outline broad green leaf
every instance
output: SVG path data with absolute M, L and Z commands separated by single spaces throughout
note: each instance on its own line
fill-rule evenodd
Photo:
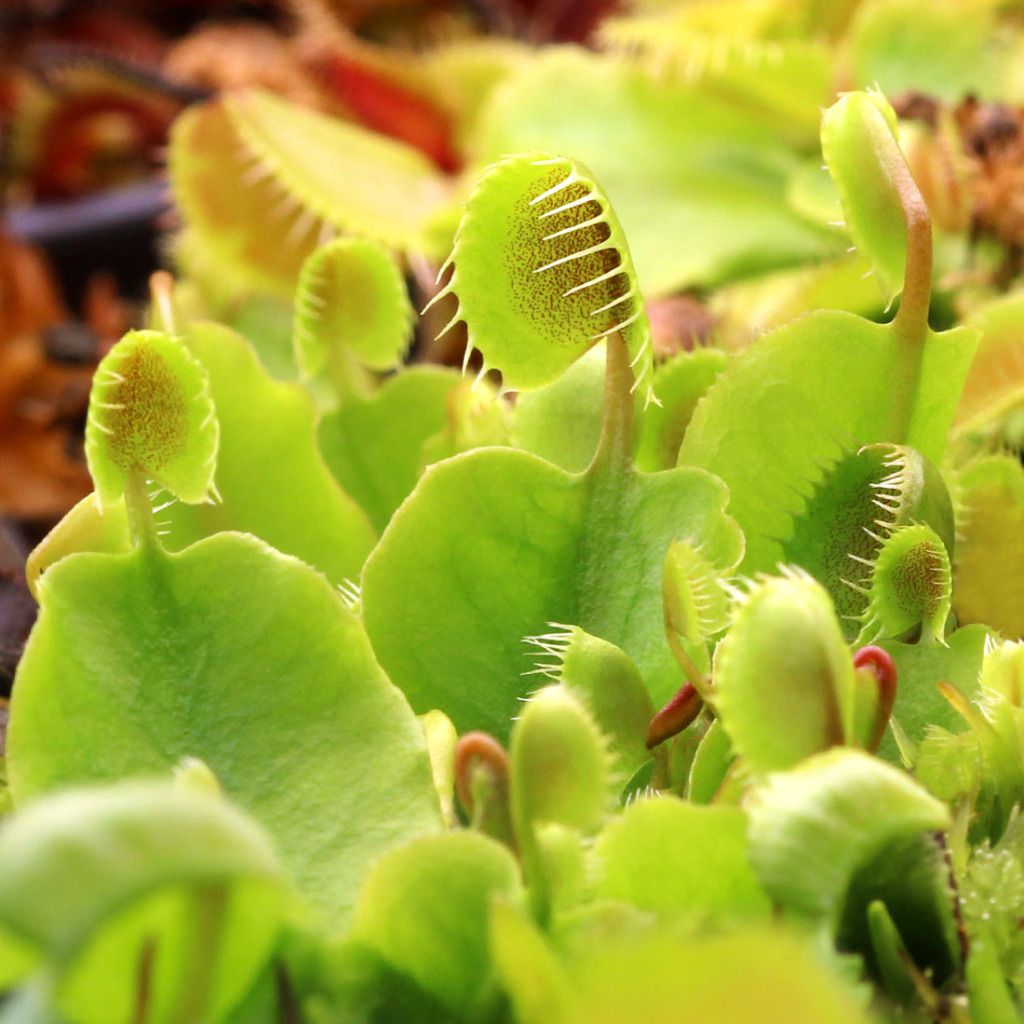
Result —
M 132 331 L 116 344 L 98 366 L 90 396 L 85 445 L 86 455 L 101 508 L 108 508 L 119 500 L 133 480 L 154 479 L 183 502 L 208 502 L 216 492 L 213 483 L 218 448 L 219 428 L 206 372 L 181 342 L 157 331 Z
M 349 912 L 366 866 L 393 843 L 438 828 L 440 819 L 422 730 L 403 699 L 379 670 L 360 624 L 320 573 L 248 536 L 222 533 L 174 554 L 144 548 L 125 555 L 78 554 L 64 559 L 49 570 L 40 585 L 41 612 L 19 669 L 8 742 L 8 766 L 16 804 L 60 786 L 95 780 L 163 774 L 187 756 L 202 758 L 227 793 L 269 830 L 294 881 L 308 900 L 338 922 Z
M 715 707 L 736 753 L 756 772 L 788 768 L 812 754 L 848 740 L 853 730 L 854 674 L 851 658 L 828 594 L 822 586 L 804 574 L 791 571 L 782 576 L 763 579 L 752 585 L 734 613 L 732 626 L 715 653 L 713 698 Z
M 360 368 L 381 371 L 392 370 L 401 363 L 411 341 L 412 313 L 404 280 L 394 260 L 378 245 L 365 239 L 343 238 L 318 247 L 304 263 L 296 291 L 294 340 L 296 361 L 304 375 L 312 377 L 326 366 L 338 392 L 343 394 L 359 381 L 351 379 Z
M 418 711 L 440 707 L 462 731 L 478 727 L 504 739 L 529 684 L 522 674 L 528 667 L 523 637 L 544 633 L 548 622 L 569 622 L 623 649 L 640 671 L 656 705 L 668 700 L 679 686 L 679 673 L 665 640 L 661 608 L 661 567 L 671 541 L 690 536 L 705 543 L 704 553 L 727 564 L 738 556 L 741 544 L 732 522 L 721 513 L 725 491 L 711 475 L 683 470 L 647 475 L 628 470 L 615 480 L 588 474 L 573 476 L 528 453 L 505 448 L 470 452 L 430 468 L 394 518 L 364 569 L 362 592 L 366 626 L 381 664 Z
M 817 129 L 816 111 L 830 98 L 828 49 L 820 42 L 794 38 L 793 5 L 751 2 L 747 0 L 719 0 L 713 3 L 689 3 L 604 21 L 600 30 L 602 41 L 646 70 L 656 81 L 702 81 L 709 90 L 740 98 L 748 107 L 760 110 L 781 133 L 805 145 Z
M 932 463 L 939 464 L 963 379 L 975 348 L 976 334 L 964 328 L 925 337 L 918 373 L 906 394 L 895 383 L 903 365 L 902 340 L 892 326 L 872 323 L 840 311 L 824 311 L 808 315 L 767 335 L 729 364 L 697 408 L 680 452 L 680 464 L 704 467 L 719 476 L 730 488 L 729 510 L 745 533 L 747 546 L 742 571 L 772 571 L 784 554 L 778 539 L 785 537 L 804 502 L 802 493 L 822 475 L 821 466 L 833 463 L 842 450 L 879 442 L 906 444 L 917 449 Z
M 123 501 L 106 509 L 100 514 L 97 508 L 95 494 L 90 494 L 72 507 L 31 552 L 26 563 L 26 578 L 30 591 L 39 602 L 38 584 L 43 575 L 50 566 L 69 554 L 86 551 L 125 553 L 133 546 L 126 508 Z
M 193 232 L 183 228 L 170 242 L 173 262 L 179 276 L 175 280 L 173 291 L 174 318 L 184 323 L 213 320 L 238 332 L 252 344 L 260 360 L 275 380 L 297 380 L 301 373 L 296 365 L 293 342 L 293 292 L 283 295 L 238 281 L 223 262 L 210 260 Z
M 475 448 L 508 445 L 510 409 L 497 386 L 488 381 L 473 380 L 467 376 L 457 381 L 448 393 L 445 404 L 445 424 L 438 433 L 426 439 L 421 446 L 421 468 Z
M 192 323 L 201 320 L 214 320 L 234 330 L 248 341 L 272 379 L 284 381 L 296 380 L 301 375 L 295 361 L 293 339 L 293 308 L 291 303 L 266 294 L 256 293 L 250 297 L 232 302 L 227 308 L 189 318 Z M 182 286 L 179 282 L 175 294 L 180 293 Z
M 315 449 L 316 413 L 312 400 L 298 384 L 272 381 L 244 340 L 230 330 L 211 323 L 192 326 L 184 341 L 209 373 L 210 388 L 221 423 L 221 445 L 215 482 L 222 500 L 214 505 L 194 506 L 172 505 L 159 515 L 165 526 L 164 544 L 175 551 L 202 537 L 225 530 L 250 532 L 283 552 L 297 556 L 326 574 L 333 583 L 356 577 L 376 538 L 362 510 L 337 484 Z
M 977 695 L 986 641 L 992 632 L 985 625 L 976 624 L 965 626 L 951 634 L 944 644 L 912 644 L 889 641 L 882 644 L 892 657 L 897 669 L 896 699 L 892 715 L 902 732 L 914 745 L 922 741 L 929 726 L 938 725 L 950 731 L 962 731 L 967 725 L 938 689 L 938 682 L 950 682 L 971 700 Z M 878 752 L 879 756 L 896 764 L 900 763 L 900 753 L 892 731 L 888 729 Z
M 590 463 L 597 448 L 601 427 L 601 400 L 604 389 L 605 345 L 600 341 L 553 382 L 536 390 L 519 394 L 516 399 L 509 438 L 515 446 L 531 452 L 571 473 L 582 473 Z
M 603 830 L 593 848 L 599 871 L 595 896 L 629 902 L 642 910 L 665 917 L 703 918 L 768 917 L 771 907 L 749 864 L 746 834 L 746 815 L 735 807 L 704 807 L 667 797 L 639 800 Z
M 362 888 L 352 920 L 350 938 L 373 949 L 395 971 L 411 979 L 458 1019 L 468 1018 L 484 996 L 491 972 L 487 940 L 491 902 L 497 898 L 515 901 L 521 893 L 518 864 L 506 847 L 476 832 L 462 831 L 421 838 L 385 854 L 371 869 Z
M 444 429 L 448 396 L 461 379 L 456 371 L 434 366 L 413 366 L 391 377 L 371 396 L 365 399 L 353 398 L 320 419 L 317 439 L 323 459 L 343 489 L 358 502 L 378 532 L 383 532 L 394 512 L 413 489 L 422 471 L 421 448 L 426 441 Z
M 659 81 L 615 58 L 564 48 L 546 53 L 513 72 L 495 88 L 486 106 L 474 150 L 482 164 L 512 152 L 539 150 L 570 154 L 592 170 L 614 204 L 629 243 L 644 296 L 661 296 L 688 286 L 713 284 L 732 277 L 826 256 L 835 246 L 829 234 L 792 213 L 784 203 L 786 180 L 799 161 L 765 116 L 706 88 Z M 680 243 L 686 239 L 700 239 L 700 245 Z
M 41 950 L 60 977 L 59 1001 L 74 1020 L 91 1021 L 127 1017 L 134 1004 L 138 977 L 137 958 L 148 940 L 152 945 L 152 984 L 150 1020 L 173 1020 L 173 1007 L 183 999 L 182 982 L 205 986 L 200 1010 L 216 1021 L 239 1000 L 270 952 L 284 915 L 287 893 L 270 839 L 245 815 L 222 800 L 183 792 L 167 783 L 133 784 L 88 790 L 73 790 L 39 801 L 21 811 L 0 838 L 0 923 Z M 189 917 L 206 905 L 215 911 L 193 927 Z M 196 962 L 204 955 L 215 962 L 205 966 Z
M 836 260 L 772 272 L 722 286 L 709 296 L 707 306 L 716 323 L 715 340 L 722 348 L 732 351 L 742 350 L 766 333 L 813 310 L 826 309 L 844 310 L 873 320 L 882 318 L 885 304 L 881 297 L 877 282 L 871 279 L 869 262 L 855 253 Z M 836 199 L 837 209 L 827 217 L 831 222 L 843 215 Z M 817 172 L 822 175 L 821 164 L 816 162 Z M 826 181 L 835 189 L 826 173 Z

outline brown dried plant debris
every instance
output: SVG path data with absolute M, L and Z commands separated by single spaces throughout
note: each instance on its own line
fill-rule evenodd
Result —
M 1006 244 L 1019 270 L 1021 254 L 1024 250 L 1024 108 L 1000 104 L 981 103 L 969 96 L 953 112 L 972 171 L 973 211 L 972 229 L 977 235 L 990 234 Z
M 957 208 L 964 208 L 972 241 L 988 237 L 1004 245 L 1007 257 L 995 283 L 1005 287 L 1021 271 L 1024 252 L 1024 107 L 998 103 L 985 103 L 970 95 L 953 108 L 920 93 L 909 93 L 894 99 L 894 106 L 901 119 L 918 121 L 928 126 L 934 146 L 914 170 L 933 210 L 955 213 Z M 956 216 L 946 227 L 959 227 Z
M 53 277 L 41 254 L 28 245 L 0 235 L 0 515 L 27 520 L 54 520 L 90 491 L 90 481 L 81 453 L 81 429 L 86 410 L 92 374 L 101 355 L 128 326 L 126 311 L 110 281 L 97 277 L 90 283 L 85 302 L 87 320 L 83 323 L 72 320 L 59 297 Z

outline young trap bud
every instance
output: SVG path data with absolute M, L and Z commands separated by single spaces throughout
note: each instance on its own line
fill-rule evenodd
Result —
M 799 570 L 784 569 L 781 577 L 765 577 L 752 584 L 735 613 L 733 626 L 716 651 L 713 698 L 716 709 L 738 753 L 755 772 L 789 768 L 810 755 L 847 741 L 852 727 L 854 684 L 852 662 L 826 589 Z
M 395 262 L 382 247 L 366 239 L 340 238 L 319 247 L 304 262 L 296 291 L 293 338 L 296 360 L 303 374 L 311 378 L 326 368 L 337 391 L 342 394 L 359 387 L 360 377 L 368 371 L 388 371 L 400 364 L 408 348 L 412 331 L 412 312 L 403 277 Z
M 588 832 L 600 824 L 611 801 L 610 771 L 611 761 L 606 740 L 582 702 L 562 685 L 542 688 L 529 700 L 513 731 L 510 749 L 510 764 L 513 813 L 517 834 L 522 841 L 524 831 L 539 822 L 553 822 Z
M 475 731 L 460 736 L 454 752 L 454 784 L 458 803 L 474 828 L 514 848 L 515 842 L 511 817 L 509 790 L 509 756 L 498 741 L 485 732 Z
M 91 390 L 84 448 L 99 503 L 104 509 L 113 505 L 128 491 L 152 479 L 185 503 L 209 501 L 216 493 L 214 479 L 219 437 L 219 428 L 205 370 L 180 341 L 157 331 L 132 331 L 116 344 L 100 363 Z
M 550 847 L 551 825 L 578 833 L 596 832 L 612 802 L 614 791 L 611 775 L 612 758 L 605 739 L 581 701 L 561 684 L 540 689 L 527 703 L 513 730 L 509 753 L 512 820 L 534 913 L 540 923 L 548 922 L 562 882 L 561 855 Z M 566 845 L 564 833 L 555 846 L 564 853 Z
M 675 696 L 652 717 L 646 733 L 646 744 L 649 749 L 656 749 L 667 740 L 680 733 L 695 721 L 703 706 L 703 699 L 693 685 L 687 681 L 680 689 Z
M 588 633 L 579 627 L 550 623 L 554 632 L 527 638 L 526 642 L 543 651 L 543 658 L 533 671 L 562 686 L 584 705 L 607 742 L 615 775 L 625 781 L 651 759 L 645 739 L 654 710 L 650 695 L 636 666 L 626 653 L 614 644 Z M 665 769 L 663 753 L 654 757 L 661 770 Z
M 853 656 L 855 700 L 853 738 L 869 752 L 874 752 L 880 744 L 890 719 L 897 695 L 897 670 L 891 655 L 882 648 L 870 644 L 859 649 Z
M 688 541 L 680 541 L 671 545 L 665 557 L 662 591 L 665 625 L 670 647 L 690 681 L 698 690 L 702 690 L 703 677 L 709 672 L 710 664 L 707 643 L 711 638 L 725 629 L 729 620 L 729 598 L 721 583 L 724 575 L 704 557 L 698 547 Z
M 825 473 L 806 500 L 803 508 L 793 521 L 790 534 L 782 543 L 787 560 L 802 567 L 826 587 L 841 618 L 846 622 L 844 629 L 849 641 L 855 637 L 868 608 L 871 575 L 881 549 L 894 530 L 915 522 L 929 525 L 948 551 L 953 550 L 954 518 L 949 492 L 937 468 L 918 451 L 908 446 L 875 443 L 841 456 Z

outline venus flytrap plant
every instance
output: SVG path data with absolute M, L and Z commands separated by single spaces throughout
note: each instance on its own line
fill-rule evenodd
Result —
M 947 548 L 952 551 L 954 534 L 953 511 L 945 483 L 936 468 L 918 452 L 903 445 L 874 444 L 840 456 L 816 483 L 795 516 L 782 546 L 787 560 L 804 568 L 827 587 L 838 613 L 845 619 L 844 629 L 849 639 L 868 630 L 863 621 L 869 616 L 869 588 L 880 554 L 894 530 L 919 522 L 935 527 Z
M 747 536 L 743 571 L 771 571 L 784 554 L 783 541 L 804 503 L 803 488 L 844 450 L 881 442 L 911 447 L 932 464 L 940 463 L 958 394 L 976 343 L 976 335 L 963 328 L 935 336 L 927 325 L 931 270 L 931 240 L 927 212 L 900 152 L 882 99 L 854 93 L 826 113 L 822 128 L 823 147 L 855 238 L 891 290 L 904 292 L 899 311 L 892 324 L 874 324 L 840 312 L 816 312 L 769 333 L 722 372 L 697 409 L 680 451 L 680 464 L 703 466 L 720 476 L 731 488 L 730 510 Z
M 441 819 L 421 727 L 378 667 L 357 617 L 320 573 L 248 534 L 224 531 L 174 553 L 165 549 L 152 520 L 148 494 L 140 481 L 126 494 L 138 546 L 127 554 L 77 553 L 52 564 L 38 585 L 41 616 L 21 668 L 7 755 L 12 790 L 16 804 L 68 784 L 164 773 L 184 756 L 202 757 L 226 792 L 268 828 L 296 885 L 323 913 L 347 915 L 364 870 L 392 838 L 436 831 Z M 189 447 L 188 429 L 201 432 L 211 405 L 206 389 L 177 391 L 182 407 L 173 420 L 185 435 L 146 431 L 150 396 L 164 402 L 182 364 L 195 379 L 206 380 L 198 362 L 187 358 L 183 344 L 159 334 L 131 335 L 107 357 L 128 391 L 122 396 L 101 375 L 95 388 L 93 459 L 102 475 L 106 459 L 138 480 L 152 474 L 188 496 L 205 493 L 213 470 L 204 447 Z M 74 600 L 85 588 L 93 597 L 86 607 Z M 140 386 L 142 369 L 161 386 Z M 365 829 L 366 815 L 383 815 L 372 830 Z M 388 738 L 382 743 L 367 727 L 370 722 Z
M 532 911 L 541 924 L 548 925 L 558 896 L 557 885 L 565 884 L 564 869 L 567 858 L 573 859 L 573 847 L 578 847 L 578 836 L 596 831 L 610 806 L 614 789 L 611 783 L 612 757 L 606 740 L 585 708 L 564 686 L 544 687 L 528 702 L 514 729 L 510 749 L 510 799 L 513 825 L 522 860 Z M 559 829 L 569 830 L 564 838 Z
M 626 345 L 634 378 L 632 387 L 650 400 L 652 365 L 650 330 L 625 237 L 607 199 L 588 170 L 564 158 L 534 152 L 494 164 L 473 192 L 456 236 L 453 252 L 440 272 L 449 278 L 432 302 L 454 293 L 459 305 L 449 324 L 466 322 L 468 337 L 464 367 L 474 347 L 484 359 L 478 377 L 494 366 L 501 370 L 505 387 L 528 390 L 551 382 L 598 341 L 616 335 Z M 522 237 L 496 249 L 493 241 L 502 225 L 513 224 Z M 496 323 L 506 324 L 506 331 L 495 331 Z
M 716 348 L 697 348 L 691 352 L 682 352 L 655 367 L 653 385 L 658 401 L 654 408 L 648 409 L 643 421 L 641 435 L 636 454 L 637 467 L 650 473 L 670 468 L 677 463 L 679 449 L 697 404 L 728 363 L 728 353 Z
M 515 849 L 515 836 L 511 813 L 510 798 L 508 753 L 494 738 L 485 733 L 475 731 L 460 736 L 454 753 L 454 772 L 455 790 L 461 810 L 472 827 Z
M 152 543 L 154 538 L 148 483 L 151 479 L 180 500 L 190 503 L 216 500 L 213 478 L 220 430 L 206 375 L 201 365 L 180 342 L 158 332 L 129 334 L 111 351 L 98 368 L 90 402 L 86 436 L 86 453 L 100 508 L 109 508 L 124 496 L 136 543 Z
M 13 937 L 32 951 L 39 977 L 49 976 L 56 1010 L 64 1018 L 99 1024 L 114 1014 L 128 1020 L 133 1013 L 172 1024 L 221 1019 L 239 1002 L 273 949 L 292 900 L 268 835 L 237 809 L 217 797 L 167 782 L 125 783 L 100 791 L 73 789 L 34 804 L 3 835 L 0 854 L 5 870 L 0 892 L 0 944 Z M 134 942 L 144 952 L 142 961 L 122 955 Z M 142 998 L 137 974 L 145 970 Z
M 631 778 L 643 768 L 649 766 L 655 779 L 663 782 L 668 778 L 664 751 L 655 751 L 652 762 L 645 736 L 655 711 L 650 696 L 636 667 L 624 652 L 613 644 L 590 635 L 578 627 L 552 625 L 553 632 L 526 639 L 543 653 L 534 672 L 561 686 L 582 702 L 607 740 L 614 770 L 621 779 Z
M 854 704 L 854 667 L 826 591 L 803 572 L 789 570 L 782 576 L 758 580 L 741 598 L 728 635 L 716 650 L 711 698 L 738 755 L 757 773 L 791 767 L 810 755 L 852 740 Z
M 872 645 L 868 645 L 857 650 L 853 657 L 854 673 L 854 711 L 852 735 L 871 754 L 877 750 L 889 725 L 897 694 L 897 674 L 895 665 L 890 655 L 882 648 Z
M 827 930 L 843 948 L 866 952 L 871 948 L 866 910 L 872 901 L 880 898 L 891 912 L 901 935 L 919 965 L 932 968 L 941 978 L 955 970 L 959 952 L 948 884 L 949 870 L 931 832 L 949 827 L 949 810 L 901 772 L 861 752 L 837 749 L 812 757 L 789 771 L 773 774 L 749 803 L 751 858 L 756 873 L 771 898 L 785 910 Z
M 201 277 L 225 278 L 228 294 L 256 286 L 289 301 L 303 263 L 317 245 L 342 232 L 366 236 L 394 248 L 421 250 L 429 246 L 428 220 L 448 198 L 448 184 L 423 155 L 404 145 L 258 90 L 235 92 L 214 102 L 190 110 L 175 124 L 168 165 L 177 203 L 184 212 L 192 238 L 181 251 Z
M 296 362 L 303 376 L 309 380 L 324 370 L 339 400 L 352 396 L 365 397 L 374 385 L 369 373 L 393 370 L 401 363 L 411 341 L 412 315 L 405 284 L 396 264 L 381 247 L 364 239 L 346 237 L 316 248 L 303 264 L 295 295 L 295 323 L 293 337 Z
M 649 375 L 650 346 L 641 301 L 616 217 L 596 184 L 571 162 L 531 154 L 506 159 L 477 185 L 457 235 L 450 287 L 459 294 L 460 314 L 470 321 L 470 342 L 505 373 L 505 385 L 541 384 L 566 368 L 574 357 L 607 335 L 607 361 L 602 436 L 591 465 L 574 476 L 530 454 L 506 448 L 474 451 L 432 467 L 393 519 L 363 573 L 364 618 L 382 664 L 418 708 L 440 707 L 460 729 L 483 728 L 500 738 L 507 736 L 517 698 L 526 692 L 522 671 L 522 637 L 541 634 L 547 621 L 571 623 L 621 648 L 633 660 L 652 695 L 663 701 L 678 687 L 677 670 L 660 628 L 660 569 L 669 544 L 683 535 L 700 540 L 708 557 L 732 565 L 740 555 L 739 531 L 721 511 L 725 493 L 711 475 L 682 469 L 649 475 L 634 471 L 630 456 L 635 435 L 634 398 Z M 495 271 L 492 279 L 464 261 L 474 256 Z M 493 235 L 512 218 L 516 230 Z M 453 563 L 467 567 L 452 577 Z
M 986 646 L 978 693 L 972 701 L 953 683 L 941 683 L 940 690 L 970 730 L 954 735 L 937 725 L 932 726 L 921 745 L 919 773 L 927 785 L 951 800 L 966 800 L 970 811 L 970 833 L 975 842 L 985 839 L 996 842 L 1013 819 L 1024 788 L 1024 749 L 1021 742 L 1022 714 L 1017 680 L 1021 663 L 1021 648 L 1017 643 L 989 641 Z
M 317 428 L 317 444 L 325 462 L 343 489 L 358 502 L 378 532 L 383 530 L 396 508 L 412 489 L 426 463 L 448 453 L 428 451 L 428 444 L 435 448 L 473 446 L 461 437 L 451 437 L 462 424 L 462 397 L 453 393 L 460 383 L 458 373 L 435 366 L 412 367 L 381 382 L 380 377 L 399 367 L 411 341 L 412 313 L 404 281 L 396 262 L 379 245 L 366 239 L 349 237 L 334 240 L 316 248 L 304 262 L 295 293 L 293 343 L 296 363 L 313 393 L 328 392 Z
M 662 589 L 665 630 L 670 649 L 686 680 L 674 697 L 650 720 L 646 736 L 647 746 L 655 751 L 668 739 L 685 730 L 699 715 L 705 700 L 711 699 L 711 657 L 709 642 L 729 624 L 729 600 L 727 593 L 730 588 L 722 573 L 704 559 L 698 547 L 684 540 L 672 544 L 666 555 Z M 680 764 L 670 774 L 678 782 Z
M 836 254 L 841 244 L 834 231 L 810 222 L 790 207 L 786 199 L 789 177 L 801 160 L 785 142 L 761 105 L 748 106 L 709 83 L 682 83 L 661 78 L 614 55 L 565 48 L 545 53 L 513 70 L 491 93 L 472 139 L 472 152 L 480 167 L 509 153 L 537 150 L 571 155 L 591 169 L 611 197 L 628 238 L 646 298 L 661 297 L 686 288 L 715 286 L 731 279 Z M 761 84 L 770 90 L 777 79 L 767 65 L 760 74 Z M 701 245 L 684 245 L 680 240 L 698 237 Z
M 690 4 L 677 9 L 655 10 L 605 21 L 600 37 L 615 52 L 621 52 L 656 80 L 705 82 L 710 88 L 740 94 L 763 110 L 781 134 L 803 142 L 817 129 L 817 121 L 810 113 L 828 101 L 829 94 L 827 49 L 818 37 L 821 31 L 822 12 L 796 11 L 790 5 L 771 3 L 752 4 L 743 1 L 712 4 Z M 796 27 L 804 17 L 810 24 L 804 26 L 807 38 L 800 38 Z
M 641 282 L 610 199 L 580 162 L 532 151 L 503 159 L 473 189 L 443 278 L 487 375 L 476 386 L 445 369 L 400 367 L 410 322 L 396 263 L 372 242 L 347 238 L 318 245 L 308 211 L 329 194 L 318 220 L 359 231 L 337 211 L 346 189 L 305 164 L 304 144 L 326 156 L 343 135 L 271 98 L 244 94 L 192 115 L 180 136 L 209 139 L 208 161 L 251 162 L 263 189 L 301 200 L 294 223 L 253 225 L 257 246 L 227 210 L 228 237 L 210 248 L 242 285 L 250 257 L 282 297 L 295 271 L 297 360 L 326 414 L 300 385 L 274 382 L 239 335 L 192 319 L 164 277 L 156 282 L 152 331 L 133 333 L 112 351 L 95 386 L 88 441 L 98 489 L 37 552 L 31 565 L 41 610 L 15 685 L 7 758 L 15 813 L 0 831 L 0 989 L 18 992 L 0 1011 L 63 1024 L 329 1021 L 478 1024 L 641 1024 L 673 1014 L 731 1024 L 750 1021 L 1009 1020 L 1024 985 L 1019 937 L 1024 771 L 1019 645 L 997 645 L 986 619 L 1014 634 L 1017 472 L 1003 455 L 961 464 L 991 442 L 965 430 L 950 453 L 945 442 L 975 336 L 929 330 L 929 227 L 880 97 L 849 95 L 825 116 L 824 146 L 854 240 L 902 304 L 890 325 L 822 311 L 771 332 L 738 356 L 698 350 L 654 368 Z M 602 79 L 607 57 L 561 54 L 513 76 L 524 95 L 494 94 L 491 139 L 510 138 L 554 71 L 572 65 L 593 106 L 646 111 L 636 137 L 651 138 L 651 167 L 701 127 L 705 162 L 723 137 L 750 159 L 749 217 L 725 248 L 744 253 L 760 230 L 767 142 L 748 119 L 713 125 L 732 108 L 720 97 L 680 117 L 645 120 L 719 84 L 763 97 L 780 121 L 807 82 L 770 82 L 733 58 L 671 94 L 638 54 Z M 199 202 L 192 241 L 210 235 L 235 171 L 202 191 L 195 154 L 177 154 L 182 206 Z M 654 275 L 654 294 L 672 280 L 719 280 L 723 248 L 690 262 L 681 243 Z M 766 4 L 755 41 L 773 43 L 789 17 L 819 24 L 819 9 Z M 146 482 L 156 480 L 179 499 L 155 515 Z M 603 135 L 583 125 L 581 151 Z M 368 157 L 355 140 L 347 168 Z
M 234 529 L 254 534 L 282 551 L 306 560 L 338 584 L 357 575 L 376 537 L 365 511 L 337 484 L 315 447 L 316 413 L 312 398 L 297 384 L 273 381 L 245 340 L 228 328 L 208 322 L 184 323 L 177 312 L 173 284 L 168 275 L 156 274 L 152 280 L 154 319 L 169 332 L 177 334 L 190 358 L 199 366 L 218 414 L 219 446 L 214 482 L 220 500 L 190 504 L 179 500 L 164 487 L 159 493 L 159 520 L 163 546 L 176 551 L 217 532 Z M 51 564 L 70 552 L 87 550 L 113 552 L 128 551 L 132 540 L 124 508 L 114 505 L 101 516 L 92 499 L 85 499 L 57 526 L 33 554 L 29 577 L 32 587 Z

